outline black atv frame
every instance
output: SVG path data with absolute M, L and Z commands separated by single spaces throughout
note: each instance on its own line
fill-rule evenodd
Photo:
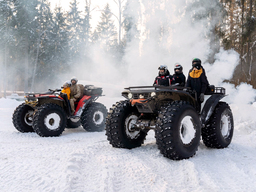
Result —
M 201 121 L 203 126 L 208 122 L 216 106 L 221 99 L 225 97 L 225 88 L 221 87 L 210 86 L 205 94 L 206 95 L 212 95 L 205 103 L 200 113 L 197 98 L 197 93 L 189 88 L 186 88 L 178 86 L 139 86 L 137 87 L 129 87 L 124 89 L 127 90 L 122 92 L 122 96 L 129 100 L 128 94 L 131 93 L 134 95 L 134 99 L 139 99 L 139 95 L 142 94 L 143 98 L 148 97 L 140 103 L 134 104 L 140 113 L 157 113 L 163 104 L 163 103 L 181 100 L 187 102 L 195 108 L 201 115 Z M 155 97 L 149 97 L 148 92 L 149 89 L 156 93 L 163 93 L 163 97 L 166 99 L 160 98 L 156 99 Z M 153 100 L 155 102 L 148 102 Z
M 61 93 L 61 89 L 57 89 L 53 90 L 49 89 L 49 91 L 45 93 L 28 93 L 25 97 L 26 101 L 16 108 L 13 114 L 13 123 L 16 129 L 21 132 L 35 132 L 42 137 L 57 136 L 61 135 L 65 128 L 76 128 L 82 125 L 85 130 L 90 131 L 103 131 L 105 126 L 105 118 L 107 113 L 107 109 L 103 104 L 95 102 L 102 95 L 102 91 L 94 93 L 93 90 L 97 90 L 102 88 L 94 88 L 91 84 L 89 90 L 86 90 L 84 95 L 75 103 L 76 110 L 74 115 L 71 114 L 71 107 L 67 96 L 65 93 Z
M 156 142 L 161 153 L 166 157 L 176 160 L 190 158 L 196 153 L 199 145 L 201 134 L 204 143 L 207 147 L 216 148 L 224 148 L 228 146 L 232 139 L 234 126 L 232 113 L 230 108 L 227 103 L 219 101 L 225 96 L 225 88 L 210 86 L 205 94 L 210 96 L 205 102 L 200 114 L 196 93 L 190 89 L 178 86 L 140 86 L 138 87 L 128 87 L 121 93 L 127 100 L 118 102 L 110 109 L 106 121 L 106 135 L 113 147 L 124 148 L 132 148 L 141 146 L 145 139 L 148 131 L 152 129 L 155 131 Z M 225 121 L 225 126 L 222 125 L 222 121 Z

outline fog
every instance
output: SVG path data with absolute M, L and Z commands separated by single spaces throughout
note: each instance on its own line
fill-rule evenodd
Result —
M 242 84 L 236 88 L 232 85 L 227 83 L 222 82 L 231 78 L 235 68 L 239 62 L 239 55 L 233 50 L 225 50 L 221 48 L 218 53 L 214 55 L 215 63 L 208 63 L 208 58 L 213 52 L 214 47 L 209 36 L 213 35 L 212 30 L 216 23 L 221 22 L 222 18 L 221 12 L 216 1 L 210 3 L 206 0 L 197 1 L 193 0 L 163 0 L 159 1 L 153 0 L 129 0 L 130 5 L 128 11 L 130 10 L 130 14 L 137 23 L 129 32 L 133 38 L 127 44 L 121 61 L 116 60 L 107 53 L 101 43 L 92 45 L 89 49 L 90 62 L 78 63 L 71 64 L 71 69 L 67 70 L 65 74 L 56 73 L 55 77 L 50 77 L 51 83 L 46 86 L 50 88 L 57 88 L 62 86 L 63 82 L 70 79 L 71 77 L 76 76 L 80 83 L 89 84 L 96 82 L 97 86 L 102 86 L 106 88 L 105 93 L 111 94 L 108 96 L 119 96 L 124 87 L 131 86 L 148 85 L 152 85 L 155 78 L 158 74 L 158 67 L 161 65 L 167 65 L 170 72 L 172 75 L 175 63 L 180 63 L 183 67 L 186 78 L 191 67 L 192 59 L 197 57 L 201 59 L 210 83 L 216 86 L 222 86 L 226 88 L 226 92 L 229 96 L 226 100 L 230 103 L 238 102 L 246 104 L 253 102 L 255 98 L 255 91 L 250 85 Z M 111 86 L 115 86 L 119 87 L 120 92 L 111 92 Z M 204 16 L 211 10 L 211 19 Z M 140 31 L 139 35 L 136 31 Z
M 72 75 L 76 75 L 80 79 L 91 82 L 98 82 L 104 84 L 111 84 L 118 85 L 121 93 L 123 87 L 145 85 L 152 85 L 154 80 L 158 73 L 158 67 L 163 64 L 168 66 L 170 73 L 174 73 L 173 69 L 176 62 L 180 63 L 183 67 L 184 73 L 187 77 L 189 69 L 191 69 L 192 59 L 196 57 L 201 59 L 210 83 L 216 86 L 222 86 L 226 88 L 226 93 L 230 96 L 226 99 L 229 103 L 242 102 L 246 104 L 254 101 L 255 92 L 250 85 L 242 84 L 236 88 L 231 84 L 222 82 L 231 78 L 235 68 L 239 62 L 239 54 L 233 50 L 225 50 L 221 48 L 218 53 L 214 55 L 215 62 L 210 64 L 207 61 L 208 56 L 212 53 L 212 48 L 210 40 L 204 36 L 211 35 L 211 31 L 216 23 L 221 21 L 222 17 L 215 2 L 201 1 L 199 3 L 191 0 L 187 1 L 175 0 L 169 1 L 139 0 L 141 1 L 130 0 L 130 6 L 131 14 L 138 23 L 137 28 L 142 31 L 138 38 L 134 38 L 128 43 L 121 63 L 118 65 L 104 53 L 100 46 L 95 45 L 91 50 L 93 54 L 91 58 L 93 62 L 89 68 L 78 67 L 72 71 Z M 202 16 L 210 10 L 215 10 L 215 16 L 211 18 L 211 22 Z M 196 21 L 192 16 L 195 12 L 199 15 L 201 19 Z M 119 93 L 112 93 L 114 96 Z M 159 32 L 162 30 L 161 37 Z

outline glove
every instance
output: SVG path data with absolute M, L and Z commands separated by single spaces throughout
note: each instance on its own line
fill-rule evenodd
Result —
M 201 93 L 199 97 L 201 104 L 204 100 L 204 93 Z

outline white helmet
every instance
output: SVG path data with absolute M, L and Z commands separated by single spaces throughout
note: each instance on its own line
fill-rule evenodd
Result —
M 72 80 L 75 80 L 77 84 L 78 80 L 76 77 L 72 77 L 71 80 L 72 83 Z
M 63 86 L 65 86 L 65 85 L 69 87 L 71 86 L 71 81 L 68 80 L 64 82 Z

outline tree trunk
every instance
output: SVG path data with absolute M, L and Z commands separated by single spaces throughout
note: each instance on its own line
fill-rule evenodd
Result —
M 248 83 L 252 84 L 251 83 L 252 77 L 252 73 L 253 57 L 253 43 L 251 47 L 250 45 L 251 45 L 250 41 L 251 43 L 251 34 L 248 38 L 248 54 L 247 52 L 248 56 L 249 67 L 248 76 L 249 74 Z M 253 5 L 252 0 L 250 0 L 250 4 L 249 15 L 250 20 L 252 19 L 252 15 Z
M 26 41 L 24 49 L 24 53 L 25 59 L 24 66 L 25 70 L 23 71 L 25 71 L 24 78 L 24 92 L 27 93 L 28 91 L 28 82 L 29 76 L 28 78 L 29 74 L 28 76 L 29 64 L 29 46 L 28 48 L 29 44 L 28 39 L 26 39 Z
M 32 79 L 30 92 L 32 92 L 34 89 L 34 85 L 35 77 L 37 69 L 38 60 L 39 54 L 39 50 L 41 38 L 41 33 L 38 39 L 37 46 L 37 50 L 35 62 L 34 68 L 32 76 Z
M 8 41 L 5 43 L 5 49 L 4 64 L 4 75 L 3 79 L 4 93 L 4 98 L 6 98 L 6 92 L 8 80 L 7 79 L 7 67 L 9 54 Z

